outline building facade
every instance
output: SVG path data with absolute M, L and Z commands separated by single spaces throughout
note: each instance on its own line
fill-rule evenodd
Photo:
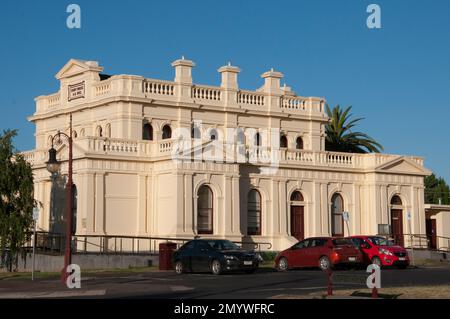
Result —
M 273 250 L 284 249 L 304 237 L 330 235 L 376 234 L 389 228 L 398 242 L 408 244 L 408 233 L 424 234 L 426 230 L 423 177 L 431 173 L 423 167 L 423 158 L 383 154 L 359 154 L 327 152 L 325 148 L 325 126 L 328 120 L 324 98 L 297 96 L 287 85 L 281 86 L 282 73 L 271 70 L 262 74 L 263 85 L 255 91 L 241 90 L 238 85 L 239 68 L 229 65 L 218 68 L 222 81 L 219 87 L 193 84 L 192 75 L 194 63 L 183 58 L 172 62 L 175 73 L 174 81 L 165 81 L 130 75 L 105 75 L 96 61 L 71 60 L 55 75 L 61 84 L 58 93 L 36 97 L 36 112 L 28 119 L 36 125 L 36 149 L 25 153 L 26 159 L 32 163 L 35 177 L 35 198 L 43 204 L 37 227 L 44 230 L 51 229 L 52 180 L 46 166 L 52 136 L 59 130 L 69 134 L 71 114 L 76 194 L 76 233 L 90 235 L 118 235 L 191 238 L 195 236 L 225 238 L 237 241 L 271 242 Z M 62 164 L 62 175 L 66 174 L 68 152 L 66 143 L 54 143 Z

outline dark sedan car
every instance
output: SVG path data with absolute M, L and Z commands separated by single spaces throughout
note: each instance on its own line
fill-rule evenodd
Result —
M 180 274 L 186 272 L 205 272 L 209 271 L 217 275 L 225 271 L 242 270 L 248 273 L 253 273 L 258 267 L 260 260 L 260 256 L 250 251 L 243 250 L 233 242 L 226 240 L 215 240 L 198 239 L 187 242 L 174 253 L 173 260 L 176 273 Z

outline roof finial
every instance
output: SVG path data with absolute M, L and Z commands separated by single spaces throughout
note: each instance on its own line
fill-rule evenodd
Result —
M 231 62 L 229 60 L 228 62 L 228 66 L 231 66 Z
M 185 60 L 185 58 L 183 54 L 181 58 L 183 60 Z
M 271 69 L 271 72 L 274 72 L 273 66 Z

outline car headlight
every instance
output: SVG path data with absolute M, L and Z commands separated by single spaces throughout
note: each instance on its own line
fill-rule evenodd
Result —
M 264 260 L 262 256 L 258 253 L 255 255 L 256 259 L 260 262 L 263 262 Z
M 393 256 L 393 253 L 385 249 L 381 248 L 379 248 L 379 253 L 382 254 L 390 256 Z

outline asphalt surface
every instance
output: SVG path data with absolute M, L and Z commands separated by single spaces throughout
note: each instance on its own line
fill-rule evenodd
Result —
M 327 277 L 325 273 L 319 270 L 294 270 L 286 272 L 277 272 L 268 268 L 258 270 L 255 274 L 233 273 L 217 276 L 206 273 L 177 275 L 171 271 L 160 271 L 136 273 L 103 273 L 82 275 L 81 289 L 68 289 L 57 279 L 40 279 L 32 282 L 28 279 L 20 279 L 0 280 L 0 298 L 34 298 L 38 297 L 55 298 L 139 298 L 165 299 L 172 298 L 183 299 L 198 298 L 225 299 L 229 298 L 244 299 L 250 298 L 255 299 L 271 298 L 283 295 L 300 295 L 327 290 Z M 382 270 L 381 277 L 381 287 L 415 286 L 450 284 L 450 267 L 432 267 L 401 270 L 393 269 Z M 366 288 L 363 283 L 354 283 L 367 275 L 364 270 L 342 270 L 334 272 L 341 277 L 340 282 L 333 285 L 335 289 L 358 288 Z

